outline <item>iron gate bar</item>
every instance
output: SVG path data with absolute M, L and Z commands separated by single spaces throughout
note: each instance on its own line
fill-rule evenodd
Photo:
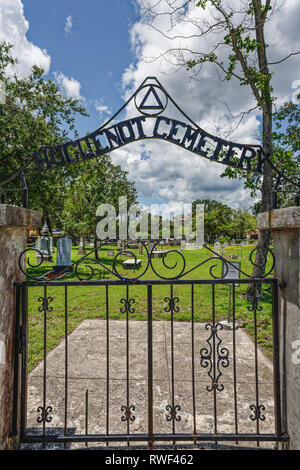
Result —
M 213 387 L 214 401 L 214 423 L 215 435 L 219 434 L 218 433 L 217 422 L 217 402 L 216 391 L 216 387 Z M 213 324 L 212 326 L 214 330 L 215 328 L 215 287 L 216 286 L 212 285 L 212 303 L 213 301 L 212 308 L 212 320 Z M 213 334 L 213 376 L 215 380 L 216 374 L 216 361 L 215 338 L 215 334 Z M 216 438 L 215 443 L 217 446 L 217 440 Z
M 216 434 L 200 433 L 195 435 L 191 433 L 179 433 L 175 434 L 152 434 L 153 441 L 170 441 L 174 440 L 179 441 L 203 441 L 236 441 L 237 439 L 240 441 L 255 441 L 268 442 L 272 441 L 277 442 L 287 442 L 289 439 L 288 433 L 284 433 L 279 436 L 276 434 L 260 434 L 242 433 L 238 434 L 232 433 L 226 434 L 222 433 Z M 123 442 L 127 442 L 128 438 L 128 434 L 113 434 L 109 435 L 99 434 L 89 434 L 87 437 L 85 434 L 70 436 L 60 435 L 47 435 L 47 442 L 52 443 L 77 442 L 108 442 L 106 441 L 114 442 L 118 441 Z M 130 441 L 142 441 L 149 442 L 149 434 L 130 434 Z M 27 435 L 25 439 L 21 442 L 28 443 L 35 443 L 40 442 L 40 437 L 35 435 Z
M 20 316 L 21 310 L 20 306 L 21 298 L 21 286 L 16 284 L 15 289 L 15 293 L 16 305 L 14 323 L 14 355 L 13 388 L 13 406 L 12 423 L 10 437 L 14 437 L 18 435 L 18 398 L 19 386 L 20 364 L 20 356 L 19 356 L 22 351 L 22 328 L 20 324 Z
M 236 363 L 236 328 L 235 307 L 235 285 L 233 282 L 232 286 L 232 290 L 233 308 L 232 312 L 233 320 L 233 369 L 234 391 L 234 406 L 235 426 L 235 433 L 238 434 L 238 418 L 237 397 L 237 384 Z M 238 444 L 238 441 L 236 441 L 236 444 Z
M 28 366 L 28 333 L 27 310 L 27 287 L 25 283 L 21 283 L 21 296 L 22 314 L 21 312 L 22 320 L 22 344 L 21 367 L 21 404 L 20 427 L 20 440 L 24 439 L 26 433 L 27 421 L 27 405 L 27 388 Z
M 110 359 L 109 340 L 110 336 L 109 325 L 109 301 L 108 286 L 107 284 L 105 288 L 106 304 L 106 362 L 107 360 L 106 367 L 106 433 L 108 436 L 109 432 L 109 401 L 110 397 L 109 384 L 109 363 Z M 107 442 L 107 447 L 109 444 L 109 442 Z
M 147 328 L 148 338 L 148 442 L 149 450 L 153 450 L 153 329 L 152 306 L 152 284 L 148 284 L 147 289 L 147 294 L 148 306 L 147 310 L 148 314 Z
M 224 278 L 226 279 L 218 278 L 216 279 L 174 279 L 170 280 L 154 279 L 134 280 L 136 279 L 128 280 L 109 280 L 105 279 L 101 280 L 90 280 L 74 281 L 70 280 L 50 281 L 25 281 L 21 284 L 27 287 L 32 287 L 49 285 L 54 286 L 90 286 L 105 285 L 110 286 L 133 285 L 167 285 L 174 284 L 172 285 L 211 284 L 228 284 L 237 283 L 237 279 Z M 273 277 L 263 278 L 264 279 L 256 278 L 238 278 L 238 284 L 247 284 L 256 282 L 261 283 L 272 284 L 277 280 Z
M 196 427 L 196 401 L 195 380 L 195 356 L 194 331 L 194 286 L 192 283 L 191 288 L 191 321 L 192 319 L 191 334 L 192 348 L 191 352 L 192 356 L 192 389 L 193 409 L 193 434 L 195 435 L 197 434 Z M 193 443 L 196 443 L 195 439 Z
M 68 409 L 68 301 L 67 290 L 67 286 L 65 286 L 65 403 L 64 424 L 64 435 L 67 436 L 67 429 Z
M 253 306 L 253 308 L 249 307 L 247 308 L 253 310 L 254 316 L 254 345 L 255 359 L 254 357 L 255 363 L 255 378 L 256 394 L 255 392 L 256 400 L 256 405 L 255 409 L 254 418 L 252 419 L 256 419 L 256 426 L 257 434 L 260 434 L 259 429 L 260 429 L 259 425 L 260 420 L 265 418 L 260 413 L 261 409 L 260 408 L 259 397 L 258 374 L 258 361 L 257 338 L 257 310 L 262 310 L 262 308 L 257 305 L 257 303 L 256 299 L 254 299 Z M 255 282 L 254 285 L 254 292 L 257 292 L 257 287 Z M 259 441 L 257 441 L 257 446 L 259 446 Z M 251 410 L 251 405 L 250 408 Z
M 275 419 L 275 429 L 277 435 L 282 435 L 281 408 L 281 392 L 280 369 L 280 350 L 279 327 L 278 290 L 278 281 L 276 278 L 272 284 L 272 319 L 273 323 L 272 327 L 273 331 L 273 365 L 274 387 L 274 397 Z

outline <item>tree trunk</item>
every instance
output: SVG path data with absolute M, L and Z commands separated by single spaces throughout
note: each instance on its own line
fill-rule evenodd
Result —
M 259 2 L 253 0 L 253 4 L 255 13 L 256 38 L 259 45 L 257 50 L 259 70 L 265 77 L 269 77 L 265 81 L 261 94 L 263 116 L 263 149 L 266 157 L 270 158 L 272 154 L 272 112 L 271 89 L 271 76 L 268 68 L 268 64 L 266 52 L 266 45 L 264 35 L 264 30 L 265 16 L 261 11 L 259 7 Z M 252 277 L 262 278 L 265 273 L 265 269 L 271 237 L 271 230 L 261 231 L 257 248 Z M 273 186 L 272 175 L 272 170 L 268 160 L 268 158 L 264 163 L 263 176 L 261 206 L 261 211 L 266 212 L 272 210 L 272 192 Z M 247 291 L 248 298 L 261 298 L 261 285 L 258 289 L 258 292 L 254 292 L 254 285 L 250 284 Z
M 271 239 L 271 230 L 260 231 L 259 241 L 257 247 L 252 277 L 261 278 L 265 275 L 265 268 L 267 260 L 269 247 Z M 272 208 L 272 178 L 271 174 L 272 170 L 268 161 L 265 161 L 263 175 L 261 212 L 269 212 Z M 271 103 L 268 107 L 268 112 L 263 112 L 263 148 L 266 155 L 271 156 L 272 154 L 272 106 Z M 248 286 L 247 295 L 248 299 L 253 299 L 254 289 L 252 284 Z M 256 297 L 261 298 L 261 288 L 259 287 Z

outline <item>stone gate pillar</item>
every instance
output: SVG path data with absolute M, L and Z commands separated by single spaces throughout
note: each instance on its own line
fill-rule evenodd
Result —
M 0 449 L 6 449 L 11 446 L 10 435 L 12 421 L 13 399 L 14 344 L 14 326 L 16 318 L 15 291 L 14 283 L 24 281 L 25 275 L 20 271 L 18 263 L 19 257 L 22 251 L 26 249 L 27 236 L 26 229 L 40 226 L 41 220 L 41 214 L 40 212 L 4 204 L 0 204 Z
M 275 276 L 279 281 L 279 311 L 281 383 L 282 391 L 282 414 L 283 430 L 289 434 L 290 440 L 290 449 L 300 449 L 300 207 L 290 207 L 259 214 L 258 219 L 258 228 L 261 230 L 272 229 L 274 252 L 276 260 Z

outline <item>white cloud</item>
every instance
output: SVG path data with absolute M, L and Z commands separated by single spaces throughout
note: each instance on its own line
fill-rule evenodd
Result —
M 133 25 L 130 32 L 135 61 L 124 71 L 123 78 L 124 99 L 127 100 L 147 76 L 156 76 L 180 107 L 199 125 L 206 130 L 241 143 L 258 143 L 260 129 L 259 110 L 246 115 L 241 124 L 235 129 L 235 125 L 239 119 L 232 121 L 228 118 L 228 105 L 233 115 L 239 115 L 241 111 L 246 111 L 254 106 L 255 102 L 249 87 L 241 86 L 235 79 L 225 82 L 220 80 L 215 65 L 206 63 L 196 80 L 189 79 L 189 75 L 185 68 L 179 69 L 175 74 L 174 58 L 152 60 L 171 48 L 184 47 L 194 50 L 204 50 L 213 43 L 215 38 L 209 40 L 192 36 L 197 30 L 196 26 L 180 21 L 170 32 L 170 24 L 166 16 L 158 15 L 154 22 L 154 26 L 171 36 L 191 36 L 188 40 L 178 39 L 171 41 L 147 25 L 144 17 Z M 190 202 L 198 198 L 218 199 L 233 207 L 246 207 L 253 203 L 248 192 L 238 180 L 221 179 L 219 176 L 225 167 L 211 162 L 170 144 L 156 141 L 145 141 L 125 147 L 112 153 L 112 158 L 124 168 L 128 170 L 130 178 L 136 183 L 140 199 L 155 197 L 175 201 Z M 298 20 L 300 12 L 300 2 L 295 0 L 283 3 L 281 11 L 267 24 L 268 54 L 272 61 L 280 59 L 290 52 L 300 50 Z M 300 79 L 300 65 L 299 56 L 295 56 L 283 65 L 273 65 L 274 73 L 273 82 L 278 104 L 291 97 L 295 90 L 291 88 L 293 81 Z M 189 11 L 189 17 L 195 21 L 207 14 L 200 7 Z M 162 10 L 168 3 L 164 1 L 148 0 Z M 142 151 L 150 156 L 150 160 L 141 160 Z M 221 59 L 226 60 L 225 52 L 220 50 Z M 145 0 L 136 0 L 139 7 Z M 128 109 L 127 116 L 135 111 Z M 163 114 L 171 115 L 168 109 Z M 241 0 L 230 0 L 239 4 Z M 184 2 L 177 0 L 176 5 Z
M 25 77 L 29 75 L 33 65 L 37 65 L 45 70 L 45 74 L 49 72 L 51 59 L 46 50 L 35 45 L 27 39 L 26 35 L 29 28 L 29 24 L 24 15 L 23 5 L 21 0 L 0 0 L 0 41 L 5 41 L 10 43 L 14 46 L 12 52 L 14 56 L 18 58 L 18 64 L 15 65 L 14 69 L 10 68 L 9 73 L 15 72 L 19 77 Z
M 71 30 L 73 25 L 73 19 L 71 15 L 68 15 L 66 19 L 66 21 L 64 29 L 67 35 L 68 34 L 72 31 Z
M 54 72 L 55 79 L 59 85 L 63 88 L 63 90 L 68 98 L 71 98 L 79 100 L 84 100 L 84 99 L 80 94 L 81 85 L 80 82 L 73 78 L 69 78 L 64 75 L 63 73 L 59 72 Z
M 109 116 L 110 114 L 111 116 L 111 111 L 107 105 L 103 105 L 103 104 L 97 101 L 95 103 L 95 107 L 99 114 L 100 119 L 104 119 L 104 118 Z

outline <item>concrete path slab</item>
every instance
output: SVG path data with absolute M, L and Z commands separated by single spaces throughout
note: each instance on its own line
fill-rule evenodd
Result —
M 52 406 L 52 421 L 47 424 L 47 434 L 64 430 L 64 420 L 66 415 L 68 434 L 84 434 L 86 430 L 86 390 L 88 390 L 88 433 L 106 433 L 107 425 L 109 433 L 127 433 L 127 423 L 120 420 L 123 414 L 121 407 L 126 404 L 127 395 L 126 366 L 126 322 L 119 320 L 109 320 L 109 388 L 107 384 L 107 326 L 105 320 L 84 320 L 67 339 L 68 351 L 67 410 L 65 406 L 65 340 L 47 355 L 46 393 L 48 406 Z M 200 365 L 200 349 L 208 346 L 207 340 L 210 335 L 204 324 L 198 323 L 194 324 L 194 376 L 192 368 L 192 344 L 191 323 L 178 322 L 173 325 L 174 352 L 174 392 L 175 404 L 180 406 L 180 421 L 176 422 L 176 433 L 193 433 L 195 415 L 197 433 L 214 433 L 214 393 L 206 389 L 212 384 L 207 369 Z M 235 364 L 237 381 L 236 388 L 238 427 L 238 432 L 256 432 L 256 422 L 250 419 L 251 414 L 250 405 L 256 404 L 255 370 L 255 355 L 254 344 L 242 328 L 235 331 L 236 355 L 233 355 L 233 331 L 224 329 L 217 334 L 222 341 L 221 345 L 229 350 L 229 367 L 220 367 L 221 375 L 218 382 L 224 386 L 224 390 L 216 392 L 216 408 L 218 433 L 235 433 L 234 368 Z M 172 423 L 166 420 L 166 406 L 172 403 L 172 368 L 171 323 L 162 321 L 153 322 L 153 389 L 154 433 L 172 433 Z M 148 400 L 147 377 L 147 322 L 129 320 L 129 401 L 135 408 L 132 414 L 136 417 L 130 424 L 130 433 L 147 433 Z M 274 433 L 274 412 L 272 363 L 258 350 L 258 362 L 259 402 L 265 406 L 265 420 L 259 422 L 260 433 Z M 42 361 L 28 377 L 28 411 L 27 424 L 29 431 L 38 434 L 42 434 L 42 426 L 37 421 L 37 408 L 43 404 L 43 382 L 44 364 Z M 195 390 L 195 409 L 193 409 L 193 379 Z M 109 405 L 109 418 L 107 421 L 107 405 Z M 71 448 L 81 447 L 73 443 Z

